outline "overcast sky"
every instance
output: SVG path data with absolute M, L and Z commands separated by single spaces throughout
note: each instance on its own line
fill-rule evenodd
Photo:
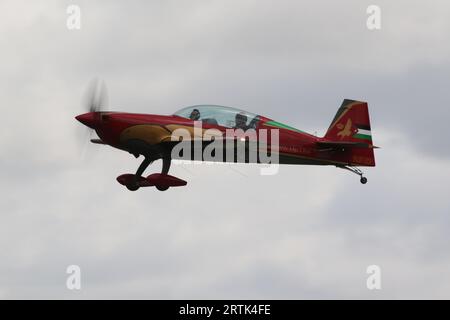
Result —
M 447 188 L 450 177 L 449 112 L 450 54 L 450 3 L 446 1 L 268 1 L 262 0 L 192 1 L 0 1 L 0 103 L 2 124 L 0 128 L 0 298 L 155 298 L 164 299 L 233 298 L 260 299 L 363 298 L 450 298 L 450 201 Z M 131 193 L 114 180 L 118 175 L 135 171 L 141 160 L 111 147 L 79 143 L 88 138 L 85 128 L 72 117 L 85 111 L 80 103 L 87 84 L 95 75 L 107 81 L 111 110 L 167 114 L 192 104 L 221 104 L 245 109 L 322 136 L 344 98 L 368 101 L 374 142 L 382 148 L 376 151 L 377 167 L 365 170 L 369 183 L 361 186 L 357 175 L 331 167 L 285 166 L 274 176 L 260 176 L 259 167 L 251 165 L 173 165 L 170 173 L 188 181 L 188 186 L 161 192 L 147 187 Z M 72 292 L 66 288 L 66 267 L 73 264 L 81 266 L 82 290 Z M 382 290 L 366 289 L 366 267 L 375 264 L 382 270 Z M 67 30 L 67 8 L 71 3 L 81 7 L 81 30 Z M 381 7 L 381 30 L 367 30 L 367 8 L 371 3 Z M 155 163 L 146 172 L 158 172 L 161 164 Z

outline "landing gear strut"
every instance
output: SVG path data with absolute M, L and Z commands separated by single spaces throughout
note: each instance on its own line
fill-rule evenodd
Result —
M 171 160 L 170 156 L 169 156 L 161 158 L 163 162 L 161 174 L 166 175 L 168 174 L 170 168 L 171 162 Z M 155 187 L 160 191 L 165 191 L 170 188 L 168 187 L 170 186 L 165 186 L 157 185 Z
M 142 175 L 143 173 L 147 168 L 153 161 L 152 159 L 146 156 L 141 164 L 138 168 L 134 177 L 127 185 L 126 183 L 126 188 L 131 191 L 135 191 L 139 189 L 138 180 Z
M 339 168 L 347 170 L 352 172 L 360 176 L 360 181 L 362 184 L 366 184 L 367 182 L 367 178 L 363 176 L 363 173 L 359 168 L 350 166 L 336 166 Z
M 133 179 L 128 183 L 126 185 L 127 189 L 131 191 L 135 191 L 139 189 L 140 187 L 138 183 L 139 180 L 141 179 L 142 175 L 147 168 L 155 159 L 148 156 L 145 156 L 144 160 L 138 168 L 135 174 Z M 163 163 L 162 168 L 161 174 L 166 175 L 168 174 L 170 168 L 171 162 L 171 157 L 168 155 L 164 155 L 162 158 Z M 156 185 L 156 188 L 161 191 L 165 191 L 170 187 Z

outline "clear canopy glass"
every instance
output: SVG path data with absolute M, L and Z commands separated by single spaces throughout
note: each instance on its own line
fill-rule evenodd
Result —
M 174 115 L 193 120 L 197 120 L 206 123 L 219 125 L 230 128 L 243 128 L 241 129 L 255 128 L 259 120 L 259 116 L 255 114 L 235 108 L 215 105 L 197 105 L 184 108 L 174 113 Z

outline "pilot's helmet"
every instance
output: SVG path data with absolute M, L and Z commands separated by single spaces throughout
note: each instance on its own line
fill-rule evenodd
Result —
M 200 116 L 200 113 L 198 109 L 193 109 L 191 113 L 189 118 L 192 120 L 199 120 Z
M 236 115 L 236 124 L 246 124 L 247 120 L 247 116 L 243 113 L 242 112 L 237 114 Z

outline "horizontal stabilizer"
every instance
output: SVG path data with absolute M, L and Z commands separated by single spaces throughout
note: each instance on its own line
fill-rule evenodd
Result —
M 98 144 L 107 144 L 100 139 L 91 139 L 91 141 L 90 139 L 91 143 Z
M 335 149 L 359 148 L 378 148 L 368 143 L 358 142 L 338 141 L 321 141 L 317 142 L 318 149 L 326 149 L 330 148 Z

